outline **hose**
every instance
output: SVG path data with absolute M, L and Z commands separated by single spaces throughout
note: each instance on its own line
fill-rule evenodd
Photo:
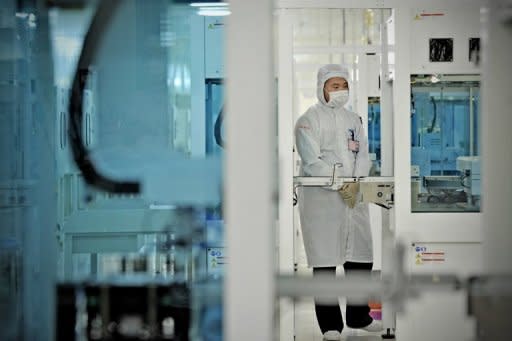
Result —
M 109 178 L 99 173 L 90 156 L 90 152 L 84 144 L 82 135 L 83 115 L 83 93 L 86 83 L 83 72 L 88 70 L 100 46 L 101 40 L 111 19 L 121 2 L 120 0 L 110 0 L 108 1 L 100 1 L 97 9 L 84 40 L 83 46 L 73 80 L 69 104 L 69 112 L 70 118 L 68 128 L 68 132 L 73 158 L 77 166 L 82 173 L 83 177 L 87 184 L 107 192 L 116 193 L 132 194 L 140 193 L 140 183 L 133 181 L 121 181 Z
M 224 108 L 222 108 L 216 120 L 214 127 L 214 135 L 216 143 L 222 148 L 225 148 L 225 142 L 222 137 L 222 134 L 221 134 L 224 116 Z

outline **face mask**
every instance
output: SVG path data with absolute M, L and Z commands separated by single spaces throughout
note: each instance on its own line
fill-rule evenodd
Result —
M 349 91 L 347 90 L 341 90 L 339 91 L 329 92 L 329 96 L 330 100 L 327 104 L 332 107 L 341 107 L 345 105 L 348 101 L 349 97 Z

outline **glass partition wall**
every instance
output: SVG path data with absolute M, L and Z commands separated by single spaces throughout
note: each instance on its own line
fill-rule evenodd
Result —
M 1 340 L 30 340 L 51 338 L 58 340 L 113 339 L 222 339 L 224 265 L 226 261 L 222 207 L 224 146 L 222 121 L 224 64 L 224 32 L 223 15 L 229 14 L 226 3 L 207 8 L 191 6 L 188 1 L 145 0 L 57 2 L 6 0 L 0 11 L 0 69 L 0 128 L 2 132 L 1 148 L 4 161 L 0 170 L 0 266 L 0 314 L 7 326 L 0 331 Z

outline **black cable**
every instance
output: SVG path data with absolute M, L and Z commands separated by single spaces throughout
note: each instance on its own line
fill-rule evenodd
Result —
M 437 115 L 437 107 L 436 103 L 433 96 L 432 98 L 431 96 L 431 100 L 433 104 L 433 106 L 434 116 L 431 125 L 431 127 L 427 129 L 428 134 L 429 133 L 432 133 L 434 129 L 436 123 Z
M 297 190 L 298 186 L 294 186 L 293 191 L 293 206 L 296 206 L 298 203 L 298 197 Z
M 393 207 L 389 206 L 379 203 L 375 203 L 376 205 L 386 209 L 389 210 Z
M 88 70 L 100 46 L 101 40 L 112 17 L 121 2 L 120 0 L 110 0 L 108 1 L 100 1 L 97 9 L 84 40 L 83 46 L 73 80 L 69 103 L 69 113 L 70 117 L 68 131 L 73 157 L 75 162 L 82 173 L 83 177 L 87 184 L 102 190 L 113 193 L 140 193 L 140 183 L 131 181 L 121 181 L 109 178 L 99 173 L 90 156 L 90 152 L 84 144 L 82 135 L 83 115 L 83 91 L 87 80 L 82 78 L 82 72 Z
M 225 148 L 225 142 L 222 137 L 222 128 L 224 116 L 224 109 L 223 106 L 216 120 L 214 127 L 214 135 L 216 143 L 222 148 Z

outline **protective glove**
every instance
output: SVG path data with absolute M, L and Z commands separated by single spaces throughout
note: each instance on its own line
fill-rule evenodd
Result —
M 358 198 L 358 195 L 360 187 L 359 182 L 350 182 L 342 185 L 342 186 L 339 190 L 339 192 L 346 205 L 350 207 L 350 208 L 354 208 Z

